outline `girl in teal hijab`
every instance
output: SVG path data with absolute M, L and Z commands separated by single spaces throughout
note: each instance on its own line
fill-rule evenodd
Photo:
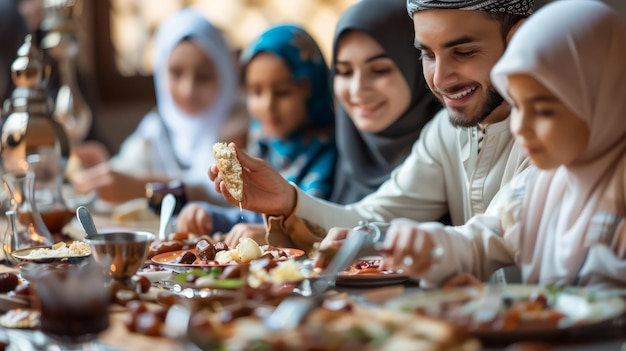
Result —
M 329 71 L 319 47 L 306 31 L 294 25 L 279 25 L 266 30 L 241 53 L 246 91 L 246 104 L 252 119 L 249 131 L 248 152 L 268 162 L 287 180 L 295 184 L 309 194 L 325 199 L 329 197 L 332 190 L 337 153 L 334 132 L 335 121 Z M 236 245 L 240 237 L 250 237 L 260 243 L 265 243 L 265 230 L 261 214 L 247 211 L 240 212 L 239 208 L 220 208 L 206 204 L 192 204 L 183 209 L 177 221 L 178 229 L 199 234 L 219 232 L 229 232 L 224 241 L 230 246 Z
M 260 36 L 243 51 L 241 60 L 244 67 L 247 96 L 247 105 L 252 118 L 248 148 L 250 153 L 265 160 L 282 174 L 285 179 L 294 183 L 306 192 L 324 199 L 328 198 L 332 189 L 333 174 L 336 155 L 334 128 L 335 119 L 329 77 L 329 71 L 318 46 L 308 33 L 299 27 L 292 25 L 281 25 L 270 28 Z

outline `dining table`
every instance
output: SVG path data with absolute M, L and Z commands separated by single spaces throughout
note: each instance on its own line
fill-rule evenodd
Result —
M 186 340 L 160 336 L 147 336 L 130 331 L 126 326 L 131 313 L 120 305 L 112 304 L 109 314 L 109 327 L 98 336 L 96 343 L 99 350 L 122 351 L 158 351 L 198 350 Z M 566 351 L 591 350 L 600 351 L 626 351 L 626 314 L 609 322 L 595 326 L 581 329 L 558 338 L 543 341 L 551 350 Z M 416 280 L 407 279 L 399 282 L 391 281 L 388 285 L 346 284 L 337 284 L 332 290 L 346 295 L 358 302 L 373 306 L 380 306 L 391 299 L 425 291 Z M 46 341 L 42 333 L 36 330 L 22 330 L 2 328 L 0 332 L 0 342 L 8 342 L 8 350 L 36 351 L 45 349 Z M 146 220 L 136 221 L 119 221 L 114 219 L 110 211 L 93 211 L 92 215 L 96 226 L 99 230 L 126 229 L 131 230 L 142 230 L 157 233 L 159 226 L 158 218 L 148 216 Z M 81 240 L 85 234 L 75 217 L 62 231 L 70 240 Z M 482 349 L 486 351 L 499 350 L 515 350 L 511 344 L 534 341 L 530 340 L 508 340 L 504 343 L 484 344 Z M 9 265 L 6 262 L 0 265 L 0 272 L 18 272 L 18 269 Z M 146 301 L 148 307 L 158 308 L 156 301 Z M 0 232 L 6 228 L 7 222 L 0 219 Z M 0 296 L 0 313 L 4 313 L 1 308 L 5 306 Z M 516 350 L 532 350 L 532 347 L 525 349 L 519 348 Z M 159 289 L 154 286 L 150 289 Z

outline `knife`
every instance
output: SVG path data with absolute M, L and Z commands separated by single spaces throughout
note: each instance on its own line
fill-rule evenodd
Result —
M 308 296 L 296 296 L 287 298 L 280 303 L 272 313 L 263 320 L 265 324 L 270 330 L 292 329 L 298 326 L 310 311 L 320 304 L 323 299 L 324 293 L 333 285 L 337 275 L 353 262 L 359 254 L 363 245 L 370 234 L 364 231 L 356 230 L 353 229 L 348 236 L 328 266 L 311 285 L 311 294 Z

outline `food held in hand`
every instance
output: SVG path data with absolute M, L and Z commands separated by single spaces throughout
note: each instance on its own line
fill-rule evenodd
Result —
M 228 146 L 228 143 L 216 143 L 213 147 L 213 151 L 217 164 L 219 170 L 229 192 L 234 199 L 241 202 L 243 198 L 243 189 L 242 168 L 237 158 L 235 149 Z

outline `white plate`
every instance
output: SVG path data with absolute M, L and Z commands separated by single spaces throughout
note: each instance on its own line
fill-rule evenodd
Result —
M 91 254 L 86 255 L 64 256 L 35 257 L 29 257 L 30 252 L 34 250 L 43 248 L 51 250 L 52 246 L 39 246 L 35 247 L 21 249 L 14 251 L 11 255 L 21 261 L 24 261 L 40 263 L 47 263 L 59 261 L 78 262 L 87 257 Z
M 141 270 L 136 273 L 140 275 L 144 276 L 149 279 L 151 283 L 154 283 L 163 280 L 170 279 L 172 276 L 173 272 L 172 270 L 152 271 L 145 271 Z

